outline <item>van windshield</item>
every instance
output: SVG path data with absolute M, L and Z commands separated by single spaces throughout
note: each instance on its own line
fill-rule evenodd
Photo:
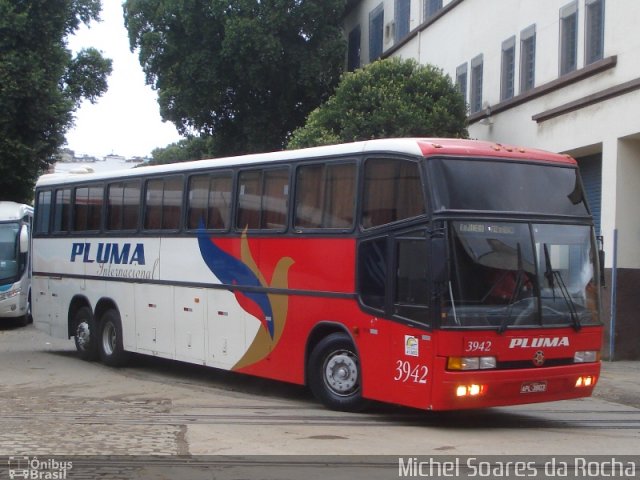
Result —
M 21 226 L 17 223 L 0 223 L 0 283 L 8 283 L 14 280 L 18 276 L 19 266 L 18 237 Z

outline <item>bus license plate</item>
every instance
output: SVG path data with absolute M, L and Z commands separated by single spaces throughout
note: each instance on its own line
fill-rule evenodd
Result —
M 526 382 L 521 384 L 520 393 L 524 394 L 533 393 L 538 393 L 545 392 L 547 387 L 547 381 L 535 381 L 533 382 Z

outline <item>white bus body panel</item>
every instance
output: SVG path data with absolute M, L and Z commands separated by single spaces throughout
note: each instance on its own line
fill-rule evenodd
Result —
M 110 299 L 115 303 L 121 316 L 123 332 L 123 345 L 125 350 L 226 369 L 232 368 L 245 354 L 261 326 L 260 321 L 241 308 L 233 293 L 220 287 L 221 283 L 202 260 L 197 238 L 138 238 L 125 239 L 97 238 L 59 238 L 35 239 L 34 269 L 39 272 L 57 272 L 49 276 L 41 275 L 34 279 L 34 291 L 37 295 L 34 305 L 34 316 L 36 327 L 58 338 L 69 338 L 69 307 L 75 294 L 85 296 L 94 311 L 100 299 Z M 140 283 L 135 279 L 143 279 L 157 283 Z M 120 262 L 100 262 L 109 258 Z M 201 285 L 196 287 L 187 284 Z

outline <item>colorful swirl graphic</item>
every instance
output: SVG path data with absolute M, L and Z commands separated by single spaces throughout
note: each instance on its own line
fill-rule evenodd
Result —
M 290 257 L 282 257 L 277 263 L 269 285 L 256 263 L 252 254 L 245 231 L 240 238 L 240 259 L 220 246 L 203 231 L 199 231 L 198 236 L 199 248 L 203 259 L 208 267 L 223 284 L 236 287 L 230 288 L 241 308 L 252 316 L 259 320 L 263 328 L 259 329 L 252 343 L 243 357 L 232 369 L 238 369 L 256 362 L 268 355 L 278 342 L 286 323 L 288 304 L 288 296 L 284 294 L 267 293 L 267 289 L 288 289 L 288 270 L 294 262 Z M 237 244 L 233 250 L 237 251 Z

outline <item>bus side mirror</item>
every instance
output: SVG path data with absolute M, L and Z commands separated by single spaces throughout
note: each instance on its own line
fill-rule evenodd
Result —
M 20 231 L 19 244 L 20 253 L 27 253 L 29 250 L 29 228 L 27 225 L 23 225 Z
M 606 286 L 605 283 L 605 260 L 604 241 L 603 236 L 597 236 L 596 239 L 598 247 L 598 259 L 599 263 L 600 283 L 602 287 Z
M 431 244 L 430 255 L 429 259 L 433 284 L 441 284 L 447 282 L 446 245 L 446 240 L 442 235 L 437 237 L 431 237 Z

